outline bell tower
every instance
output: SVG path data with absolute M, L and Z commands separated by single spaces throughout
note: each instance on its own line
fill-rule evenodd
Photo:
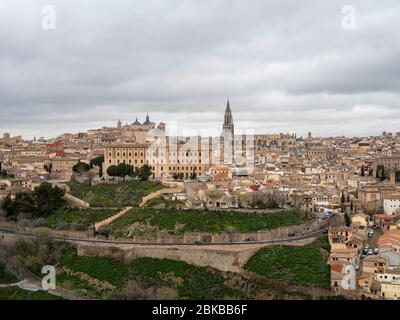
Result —
M 221 149 L 223 150 L 221 156 L 221 160 L 222 158 L 224 163 L 229 163 L 234 164 L 234 126 L 232 112 L 230 105 L 229 97 L 228 96 L 227 105 L 225 111 L 221 143 L 223 144 Z
M 224 136 L 228 134 L 233 138 L 234 136 L 234 126 L 232 112 L 231 110 L 229 98 L 228 99 L 224 117 L 223 130 L 223 134 Z

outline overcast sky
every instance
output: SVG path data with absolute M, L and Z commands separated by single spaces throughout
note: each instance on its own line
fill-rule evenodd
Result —
M 76 132 L 98 127 L 115 125 L 119 118 L 124 122 L 143 121 L 147 111 L 154 122 L 176 122 L 180 130 L 207 130 L 214 133 L 221 129 L 226 100 L 229 95 L 237 130 L 253 129 L 257 132 L 295 132 L 301 136 L 312 130 L 314 135 L 376 135 L 385 130 L 391 132 L 400 131 L 400 39 L 399 34 L 400 0 L 358 0 L 336 1 L 307 0 L 303 2 L 279 0 L 125 0 L 112 1 L 106 0 L 3 0 L 0 4 L 0 131 L 23 135 L 30 139 L 33 135 L 50 137 L 65 132 Z M 44 5 L 53 5 L 56 13 L 56 30 L 45 30 L 41 25 L 47 16 L 41 12 Z M 348 16 L 342 12 L 344 4 L 355 7 L 355 30 L 343 26 L 343 19 Z

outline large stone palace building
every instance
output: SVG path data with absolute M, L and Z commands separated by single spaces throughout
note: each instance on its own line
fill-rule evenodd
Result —
M 265 148 L 276 148 L 289 149 L 296 146 L 296 135 L 251 135 L 235 136 L 234 124 L 232 110 L 228 99 L 225 111 L 221 135 L 217 137 L 192 137 L 182 138 L 166 136 L 166 123 L 160 123 L 157 127 L 154 122 L 150 122 L 148 114 L 145 122 L 141 123 L 137 120 L 133 123 L 124 125 L 119 121 L 116 129 L 120 136 L 105 147 L 105 159 L 103 173 L 107 172 L 108 167 L 122 163 L 130 164 L 135 167 L 140 167 L 146 164 L 151 166 L 154 178 L 165 178 L 178 175 L 184 178 L 190 178 L 194 173 L 196 177 L 206 174 L 211 166 L 215 164 L 235 164 L 240 166 L 249 165 L 248 159 L 253 160 L 250 152 L 260 152 Z

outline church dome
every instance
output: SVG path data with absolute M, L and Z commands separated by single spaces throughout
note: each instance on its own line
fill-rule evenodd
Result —
M 153 123 L 150 122 L 149 115 L 147 114 L 145 122 L 144 121 L 143 125 L 149 125 Z
M 138 120 L 136 116 L 136 119 L 134 123 L 131 125 L 141 125 L 141 124 Z

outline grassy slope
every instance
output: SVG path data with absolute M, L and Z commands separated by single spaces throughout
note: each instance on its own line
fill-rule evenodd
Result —
M 227 297 L 236 298 L 241 298 L 241 293 L 231 289 L 224 285 L 224 280 L 221 275 L 215 273 L 209 268 L 194 266 L 181 261 L 165 259 L 140 258 L 133 261 L 130 265 L 130 272 L 129 277 L 133 277 L 140 280 L 148 285 L 161 284 L 165 286 L 171 286 L 171 281 L 165 278 L 165 275 L 170 274 L 177 278 L 183 279 L 183 282 L 177 286 L 180 297 L 190 299 L 205 299 L 214 298 L 214 299 Z
M 43 291 L 31 292 L 21 289 L 17 287 L 9 287 L 7 288 L 0 288 L 0 300 L 64 300 L 60 297 L 55 296 Z
M 307 284 L 316 284 L 325 287 L 329 287 L 330 283 L 330 271 L 326 257 L 321 251 L 321 249 L 325 250 L 329 249 L 329 244 L 326 237 L 321 237 L 311 244 L 302 247 L 286 246 L 279 245 L 266 247 L 258 251 L 247 263 L 245 267 L 249 270 L 270 278 L 286 281 L 290 283 Z
M 0 265 L 0 284 L 8 284 L 18 282 L 18 279 L 12 275 L 7 272 L 6 271 L 4 267 L 5 266 Z
M 121 231 L 122 228 L 127 227 L 135 222 L 139 222 L 143 224 L 147 224 L 166 230 L 171 234 L 182 234 L 187 231 L 192 232 L 223 232 L 229 227 L 233 227 L 235 231 L 243 233 L 246 232 L 254 232 L 265 229 L 275 229 L 281 226 L 297 225 L 306 221 L 305 215 L 296 211 L 292 211 L 265 213 L 223 212 L 218 212 L 195 210 L 161 209 L 155 209 L 147 208 L 145 209 L 133 209 L 121 218 L 113 222 L 110 226 L 115 231 Z M 183 226 L 177 230 L 174 229 L 177 224 Z
M 46 220 L 46 225 L 51 228 L 55 228 L 59 223 L 64 222 L 70 225 L 78 225 L 86 228 L 95 223 L 96 222 L 101 221 L 107 218 L 116 214 L 119 210 L 109 209 L 100 209 L 102 210 L 86 209 L 61 208 L 51 214 Z
M 121 289 L 129 280 L 134 280 L 140 283 L 145 287 L 156 286 L 154 287 L 164 286 L 177 288 L 181 298 L 200 299 L 215 298 L 215 299 L 227 297 L 237 298 L 241 297 L 240 292 L 230 289 L 224 285 L 224 279 L 209 268 L 199 267 L 188 264 L 184 262 L 165 259 L 142 258 L 138 258 L 127 264 L 118 261 L 110 258 L 100 257 L 89 257 L 77 256 L 75 250 L 72 250 L 62 258 L 61 264 L 72 270 L 85 273 L 94 278 L 107 281 Z M 171 274 L 183 280 L 180 284 L 169 281 L 168 278 Z
M 132 181 L 120 182 L 116 184 L 101 184 L 94 186 L 90 186 L 79 183 L 75 181 L 70 181 L 68 184 L 72 194 L 90 203 L 91 206 L 96 207 L 115 207 L 134 206 L 138 206 L 143 196 L 144 196 L 156 191 L 161 188 L 160 184 L 158 182 L 146 181 Z

